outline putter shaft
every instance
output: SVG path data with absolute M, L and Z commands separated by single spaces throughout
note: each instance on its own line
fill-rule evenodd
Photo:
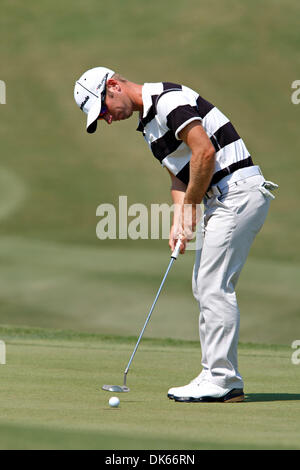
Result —
M 129 370 L 131 364 L 137 350 L 140 342 L 150 318 L 155 306 L 160 294 L 166 279 L 169 272 L 180 251 L 181 240 L 179 239 L 177 242 L 175 249 L 172 254 L 171 257 L 168 267 L 162 281 L 150 310 L 143 327 L 136 344 L 134 349 L 127 366 L 124 372 L 124 383 L 123 381 L 124 386 L 126 386 L 127 374 Z

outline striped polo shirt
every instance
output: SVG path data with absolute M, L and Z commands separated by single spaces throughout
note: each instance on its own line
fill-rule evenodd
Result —
M 187 185 L 189 181 L 189 164 L 191 156 L 191 149 L 177 136 L 183 128 L 191 122 L 196 120 L 200 121 L 209 138 L 214 146 L 216 152 L 215 171 L 214 176 L 218 172 L 234 163 L 251 158 L 243 141 L 227 117 L 215 106 L 203 98 L 196 92 L 185 86 L 168 82 L 146 83 L 142 87 L 143 109 L 143 114 L 140 119 L 137 131 L 141 131 L 153 154 L 160 162 L 164 166 Z

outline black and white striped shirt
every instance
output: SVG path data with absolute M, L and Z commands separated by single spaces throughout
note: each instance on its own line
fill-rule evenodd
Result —
M 199 120 L 215 148 L 216 152 L 215 174 L 219 171 L 234 163 L 249 159 L 250 155 L 244 143 L 227 117 L 215 106 L 203 98 L 196 92 L 185 86 L 167 82 L 159 83 L 145 83 L 142 88 L 143 106 L 143 114 L 140 118 L 139 126 L 137 130 L 142 132 L 154 156 L 166 167 L 183 182 L 189 184 L 189 164 L 191 156 L 191 150 L 178 136 L 181 130 L 192 121 Z

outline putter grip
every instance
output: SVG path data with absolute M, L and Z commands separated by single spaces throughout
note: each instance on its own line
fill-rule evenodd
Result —
M 172 253 L 171 258 L 177 259 L 178 256 L 180 252 L 181 240 L 182 239 L 178 239 L 178 240 L 175 247 L 174 251 Z

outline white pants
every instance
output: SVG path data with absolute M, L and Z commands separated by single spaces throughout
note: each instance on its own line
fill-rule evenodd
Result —
M 229 190 L 226 194 L 212 197 L 204 200 L 205 205 L 204 222 L 204 235 L 202 248 L 196 251 L 196 256 L 193 274 L 193 293 L 200 307 L 199 326 L 203 372 L 208 380 L 223 387 L 230 388 L 243 388 L 243 381 L 238 369 L 238 347 L 240 315 L 235 292 L 235 288 L 240 274 L 249 252 L 252 242 L 264 223 L 269 208 L 270 198 L 267 194 L 263 194 L 259 189 L 265 180 L 261 174 L 240 180 L 230 186 Z

